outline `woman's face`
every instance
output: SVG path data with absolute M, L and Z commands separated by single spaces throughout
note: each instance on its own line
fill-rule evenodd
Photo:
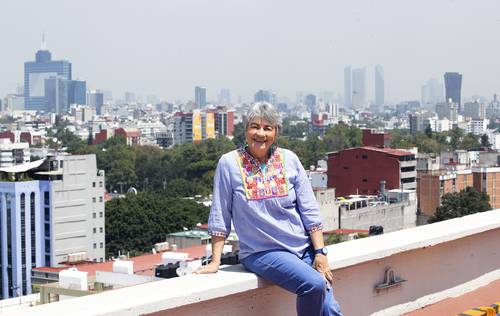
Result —
M 275 141 L 277 132 L 276 127 L 266 120 L 262 118 L 255 118 L 249 122 L 248 126 L 245 133 L 246 141 L 248 145 L 248 151 L 254 158 L 258 159 L 262 162 L 266 161 L 269 150 L 271 146 Z

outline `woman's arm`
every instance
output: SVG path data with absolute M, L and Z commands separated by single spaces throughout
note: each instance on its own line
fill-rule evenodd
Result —
M 198 274 L 203 274 L 214 273 L 218 271 L 221 261 L 221 256 L 223 249 L 225 239 L 224 237 L 216 236 L 212 236 L 212 259 L 210 263 L 208 265 L 202 266 L 193 273 Z
M 321 254 L 315 254 L 313 265 L 313 267 L 323 275 L 329 282 L 333 282 L 333 275 L 329 267 L 327 255 Z M 320 249 L 324 247 L 324 242 L 322 230 L 317 230 L 310 233 L 311 241 L 315 250 Z

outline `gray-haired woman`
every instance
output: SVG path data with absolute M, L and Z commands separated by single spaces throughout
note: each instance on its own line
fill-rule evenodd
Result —
M 297 294 L 297 315 L 341 315 L 340 308 L 334 297 L 331 285 L 333 278 L 327 261 L 327 250 L 324 246 L 321 221 L 317 204 L 308 177 L 298 158 L 292 151 L 277 147 L 275 144 L 281 124 L 281 117 L 270 103 L 255 103 L 247 113 L 245 134 L 246 146 L 225 154 L 219 160 L 214 181 L 213 199 L 208 224 L 212 238 L 213 256 L 210 264 L 199 269 L 195 273 L 214 273 L 218 270 L 224 241 L 230 232 L 232 220 L 239 238 L 240 246 L 240 260 L 246 269 L 292 292 Z

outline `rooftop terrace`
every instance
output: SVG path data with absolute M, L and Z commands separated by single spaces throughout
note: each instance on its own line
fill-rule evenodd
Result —
M 494 289 L 500 279 L 500 209 L 447 221 L 346 242 L 329 246 L 329 262 L 335 277 L 334 283 L 335 295 L 346 315 L 401 315 L 411 312 L 416 312 L 425 306 L 431 305 L 424 315 L 453 315 L 475 306 L 491 304 L 495 301 L 480 302 L 471 299 L 462 305 L 446 306 L 446 314 L 441 310 L 432 312 L 431 307 L 440 305 L 456 297 L 467 298 L 467 293 L 484 288 Z M 218 273 L 210 275 L 193 275 L 133 286 L 103 293 L 15 311 L 12 315 L 153 315 L 293 315 L 295 311 L 295 296 L 275 286 L 269 284 L 238 265 L 221 269 Z M 384 272 L 391 268 L 396 278 L 404 281 L 384 284 Z M 500 294 L 494 301 L 500 300 Z

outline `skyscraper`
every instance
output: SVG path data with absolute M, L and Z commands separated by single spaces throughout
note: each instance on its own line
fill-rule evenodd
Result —
M 305 98 L 305 104 L 310 112 L 315 112 L 316 110 L 316 96 L 313 94 L 307 94 Z
M 24 87 L 25 109 L 30 110 L 47 110 L 47 99 L 45 96 L 45 80 L 55 76 L 65 79 L 70 80 L 72 79 L 72 72 L 71 63 L 65 60 L 57 61 L 53 61 L 51 58 L 51 53 L 46 48 L 45 42 L 43 39 L 41 49 L 37 51 L 35 61 L 25 62 L 24 67 Z
M 433 110 L 436 104 L 445 101 L 444 96 L 444 91 L 443 84 L 439 82 L 435 79 L 430 79 L 422 86 L 421 91 L 421 102 L 422 106 L 426 107 Z
M 86 104 L 86 82 L 84 81 L 69 80 L 62 78 L 59 76 L 53 76 L 45 80 L 45 97 L 47 102 L 46 111 L 53 113 L 61 113 L 68 112 L 71 104 L 77 104 L 82 105 Z
M 95 91 L 89 91 L 87 95 L 87 104 L 92 106 L 95 107 L 97 116 L 102 114 L 102 108 L 104 101 L 104 94 L 102 91 L 98 90 L 93 90 Z
M 219 104 L 224 105 L 228 105 L 231 103 L 230 90 L 228 89 L 221 89 L 219 95 L 218 99 L 219 103 Z
M 275 101 L 277 101 L 276 94 L 273 92 L 269 90 L 259 90 L 255 93 L 254 98 L 254 102 L 268 102 L 274 105 L 278 102 Z
M 460 73 L 454 72 L 448 72 L 444 74 L 446 102 L 449 102 L 449 99 L 458 104 L 458 111 L 461 112 L 461 94 L 462 76 Z
M 348 66 L 344 68 L 344 107 L 347 109 L 352 107 L 352 71 L 350 66 Z
M 198 108 L 202 108 L 206 106 L 206 88 L 197 86 L 195 88 L 195 103 L 197 107 Z
M 385 99 L 385 89 L 384 74 L 383 67 L 380 65 L 376 65 L 375 68 L 375 105 L 380 108 L 384 105 Z
M 366 95 L 367 95 L 366 90 L 366 67 L 361 68 L 357 68 L 352 70 L 352 107 L 356 109 L 360 109 L 364 108 L 367 104 Z

